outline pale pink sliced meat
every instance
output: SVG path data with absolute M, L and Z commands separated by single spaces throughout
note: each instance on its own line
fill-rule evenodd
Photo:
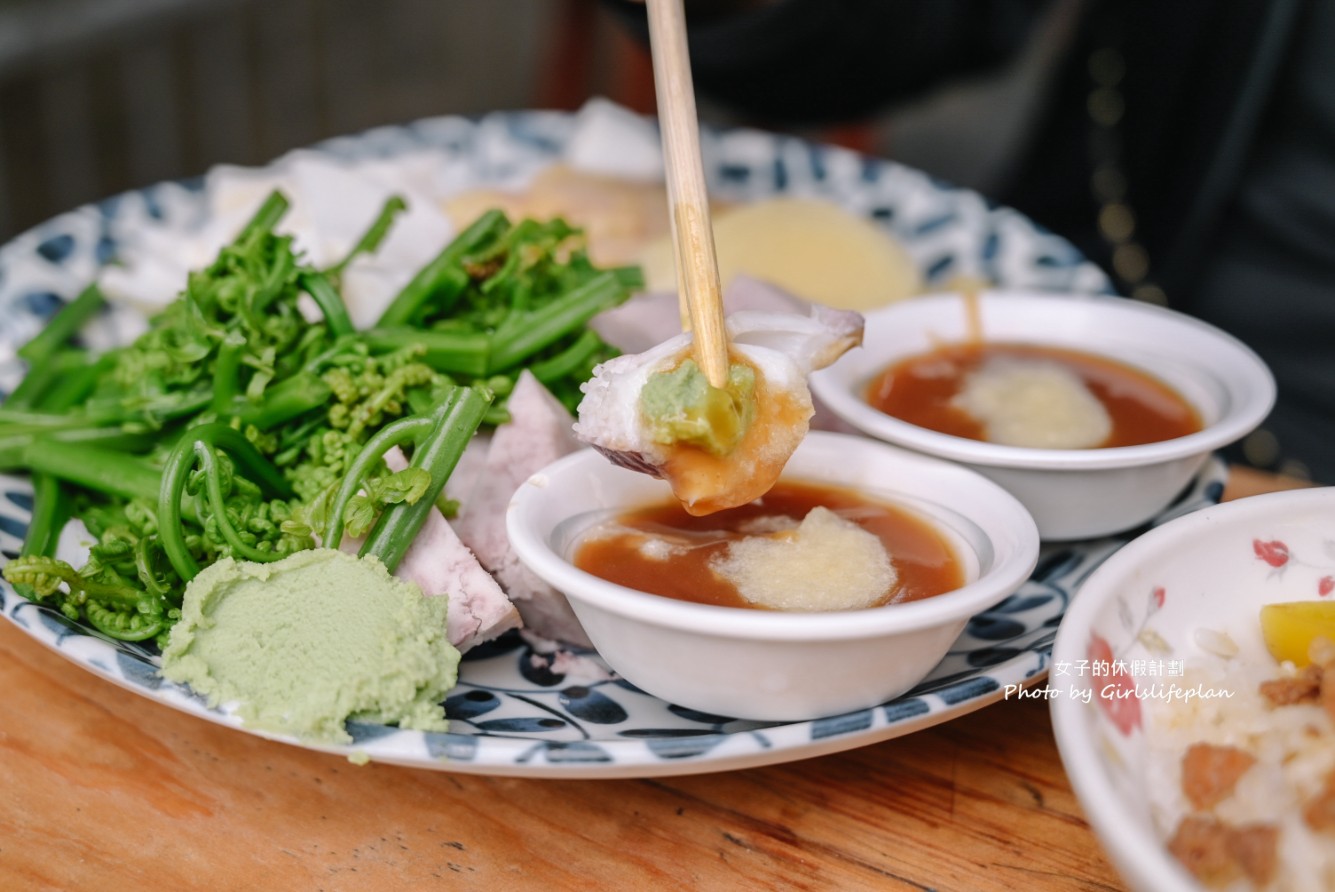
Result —
M 393 575 L 416 583 L 426 595 L 448 597 L 447 634 L 452 644 L 463 651 L 521 625 L 520 615 L 497 581 L 487 571 L 439 511 L 433 508 Z M 396 471 L 408 466 L 406 458 L 396 447 L 385 455 L 387 466 Z
M 487 432 L 479 432 L 472 437 L 446 483 L 444 492 L 446 497 L 461 503 L 467 500 L 486 463 L 486 456 L 490 448 L 491 434 Z
M 540 635 L 589 647 L 587 637 L 564 596 L 536 576 L 521 563 L 509 543 L 505 523 L 506 508 L 520 484 L 546 465 L 580 448 L 572 432 L 573 419 L 563 405 L 529 372 L 523 371 L 508 401 L 511 420 L 497 427 L 477 481 L 464 498 L 455 527 L 461 538 L 477 555 L 483 566 L 493 573 L 520 612 L 526 628 Z

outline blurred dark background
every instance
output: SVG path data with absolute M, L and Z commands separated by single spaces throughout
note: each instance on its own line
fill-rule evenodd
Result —
M 576 109 L 590 96 L 601 95 L 648 113 L 654 105 L 648 55 L 592 0 L 0 0 L 0 242 L 63 210 L 160 180 L 198 175 L 217 163 L 262 164 L 290 149 L 336 135 L 441 114 L 475 115 L 498 109 L 536 108 Z M 984 193 L 1001 174 L 1032 110 L 1033 85 L 1045 76 L 1064 27 L 1060 5 L 1048 27 L 1010 68 L 986 79 L 957 84 L 880 117 L 807 135 L 895 158 Z M 703 101 L 700 114 L 708 124 L 766 124 L 762 121 L 737 121 Z

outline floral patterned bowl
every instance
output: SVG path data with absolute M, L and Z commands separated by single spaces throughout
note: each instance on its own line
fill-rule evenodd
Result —
M 1257 695 L 1255 679 L 1272 677 L 1276 671 L 1261 634 L 1259 612 L 1266 603 L 1330 598 L 1335 590 L 1335 488 L 1314 488 L 1256 496 L 1217 505 L 1171 521 L 1144 534 L 1106 561 L 1081 586 L 1058 631 L 1048 683 L 1023 694 L 1049 699 L 1058 749 L 1074 790 L 1096 835 L 1130 888 L 1152 892 L 1192 892 L 1205 888 L 1170 854 L 1167 845 L 1181 815 L 1179 781 L 1185 713 L 1209 703 Z M 1251 726 L 1234 739 L 1245 740 L 1257 730 Z M 1271 721 L 1261 709 L 1260 730 Z

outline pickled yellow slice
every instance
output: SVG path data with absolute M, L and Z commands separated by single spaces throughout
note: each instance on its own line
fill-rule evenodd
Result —
M 1310 654 L 1313 642 L 1321 636 L 1335 643 L 1335 601 L 1304 601 L 1270 604 L 1261 608 L 1260 618 L 1263 637 L 1268 650 L 1278 661 L 1290 661 L 1300 667 L 1306 666 L 1311 660 Z

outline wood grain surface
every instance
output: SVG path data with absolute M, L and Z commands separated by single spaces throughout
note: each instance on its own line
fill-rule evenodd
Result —
M 663 779 L 570 781 L 482 777 L 374 764 L 358 767 L 344 759 L 262 739 L 177 712 L 99 679 L 0 621 L 0 890 L 190 890 L 639 889 L 1114 890 L 1122 888 L 1080 813 L 1056 752 L 1045 702 L 1005 700 L 944 725 L 848 752 L 758 769 Z M 1293 485 L 1260 475 L 1236 474 L 1230 479 L 1229 498 Z

